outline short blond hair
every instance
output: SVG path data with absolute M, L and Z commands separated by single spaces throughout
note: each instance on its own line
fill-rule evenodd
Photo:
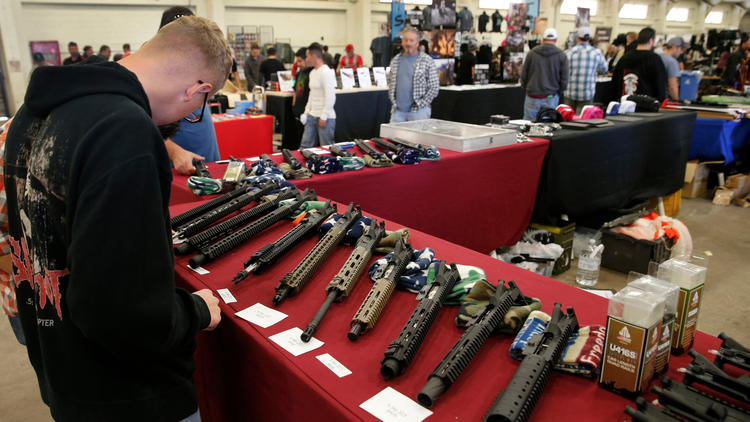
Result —
M 208 19 L 196 16 L 183 16 L 160 28 L 156 36 L 145 45 L 148 47 L 170 52 L 186 51 L 202 56 L 202 61 L 197 59 L 195 63 L 203 63 L 204 69 L 212 73 L 212 80 L 204 81 L 212 84 L 213 93 L 222 88 L 230 72 L 232 64 L 232 54 L 224 35 L 216 23 Z

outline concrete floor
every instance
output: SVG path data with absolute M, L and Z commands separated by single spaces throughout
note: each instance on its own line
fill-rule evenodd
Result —
M 682 208 L 677 217 L 687 225 L 691 232 L 695 248 L 694 253 L 711 254 L 704 298 L 698 325 L 698 329 L 714 336 L 723 331 L 746 346 L 750 346 L 750 332 L 744 311 L 750 310 L 750 290 L 746 285 L 750 271 L 750 231 L 748 227 L 750 209 L 733 206 L 724 207 L 713 205 L 708 198 L 683 199 Z M 25 348 L 16 342 L 7 319 L 0 316 L 0 354 L 3 374 L 0 378 L 0 422 L 46 422 L 52 420 L 48 409 L 41 400 L 35 375 L 28 361 Z M 626 275 L 602 268 L 597 288 L 621 289 L 626 283 Z M 570 284 L 575 284 L 576 261 L 569 270 L 555 278 Z

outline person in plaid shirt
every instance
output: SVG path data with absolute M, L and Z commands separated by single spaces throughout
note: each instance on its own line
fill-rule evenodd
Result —
M 431 115 L 431 103 L 438 94 L 439 90 L 439 81 L 436 67 L 431 57 L 425 53 L 419 52 L 419 34 L 413 27 L 406 27 L 402 34 L 402 46 L 404 51 L 392 59 L 390 66 L 390 72 L 388 77 L 389 97 L 392 104 L 390 123 L 429 119 Z
M 569 64 L 569 81 L 566 89 L 564 93 L 565 99 L 565 104 L 569 105 L 575 109 L 576 113 L 580 113 L 583 106 L 591 104 L 595 94 L 596 82 L 597 73 L 605 73 L 608 69 L 606 61 L 601 51 L 590 44 L 591 32 L 590 28 L 586 27 L 580 27 L 577 32 L 577 45 L 566 52 Z
M 11 265 L 10 247 L 8 241 L 8 222 L 7 215 L 6 194 L 4 186 L 4 162 L 5 142 L 8 130 L 11 120 L 0 126 L 0 302 L 4 311 L 9 317 L 10 324 L 19 343 L 25 344 L 25 339 L 18 316 L 18 312 L 14 287 L 11 282 L 12 264 Z

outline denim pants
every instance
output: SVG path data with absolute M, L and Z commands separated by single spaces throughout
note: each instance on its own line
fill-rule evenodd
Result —
M 320 128 L 318 125 L 319 118 L 309 115 L 307 115 L 301 142 L 301 148 L 308 148 L 323 145 L 329 145 L 334 143 L 334 136 L 336 119 L 326 119 L 326 128 Z
M 396 123 L 410 121 L 421 120 L 425 120 L 431 117 L 431 106 L 427 106 L 417 110 L 413 112 L 406 112 L 400 111 L 394 108 L 394 110 L 391 116 L 390 123 Z
M 195 413 L 180 421 L 178 422 L 201 422 L 200 412 L 199 410 L 195 412 Z
M 9 316 L 9 322 L 18 342 L 22 345 L 26 345 L 25 338 L 21 324 L 21 322 L 18 316 Z
M 534 121 L 536 118 L 538 113 L 543 107 L 552 108 L 556 108 L 559 103 L 559 99 L 558 95 L 554 95 L 553 97 L 549 98 L 533 98 L 528 96 L 525 97 L 524 108 L 524 119 Z

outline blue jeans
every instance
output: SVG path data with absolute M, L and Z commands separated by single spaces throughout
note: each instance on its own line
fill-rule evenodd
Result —
M 14 315 L 13 317 L 9 316 L 9 322 L 18 342 L 22 345 L 26 345 L 25 338 L 19 317 Z
M 528 96 L 525 97 L 524 108 L 524 119 L 534 121 L 536 118 L 538 113 L 543 107 L 552 108 L 556 108 L 559 103 L 559 99 L 558 95 L 554 95 L 553 97 L 549 98 L 533 98 Z
M 396 123 L 410 121 L 421 120 L 425 120 L 431 118 L 431 109 L 430 105 L 425 107 L 421 108 L 414 112 L 406 112 L 400 111 L 394 108 L 394 110 L 391 116 L 390 123 Z
M 326 119 L 326 127 L 321 129 L 318 125 L 319 118 L 309 115 L 308 114 L 304 127 L 301 143 L 301 148 L 308 148 L 320 145 L 329 145 L 334 143 L 334 136 L 336 119 Z
M 199 410 L 195 412 L 195 413 L 180 421 L 178 422 L 201 422 L 201 419 Z

